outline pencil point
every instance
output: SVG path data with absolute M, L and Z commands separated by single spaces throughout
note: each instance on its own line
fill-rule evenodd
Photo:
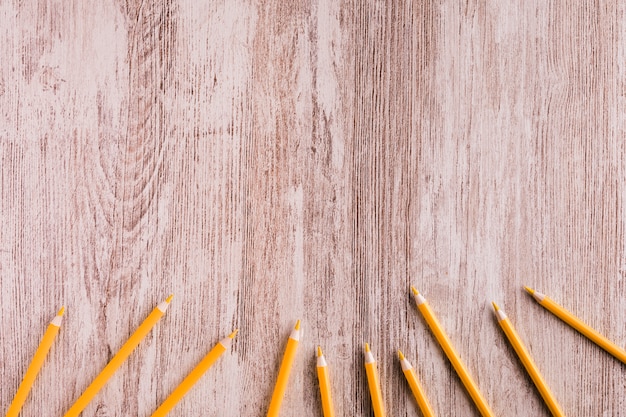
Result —
M 398 352 L 398 356 L 401 361 L 405 359 L 405 356 L 403 354 L 399 349 Z
M 524 286 L 524 288 L 530 295 L 534 295 L 535 291 L 534 289 L 527 287 L 529 286 Z
M 51 325 L 55 325 L 56 327 L 60 327 L 63 321 L 63 317 L 65 310 L 65 306 L 62 306 L 55 317 L 54 317 L 50 323 Z
M 415 287 L 413 286 L 411 286 L 411 290 L 414 296 L 417 296 L 419 293 Z
M 365 352 L 370 352 L 370 348 L 369 343 L 365 343 Z
M 493 305 L 495 311 L 498 311 L 499 309 L 498 305 L 496 303 L 492 301 L 492 305 Z
M 318 345 L 317 350 L 317 356 L 319 357 L 323 356 L 323 353 L 320 345 L 319 347 Z
M 236 329 L 228 336 L 230 339 L 234 339 L 234 338 L 237 334 L 239 330 L 240 329 Z
M 296 330 L 300 330 L 300 328 L 301 320 L 297 320 L 297 321 L 294 328 Z
M 172 294 L 170 294 L 165 300 L 159 303 L 156 307 L 158 309 L 163 313 L 165 313 L 167 310 L 174 295 Z

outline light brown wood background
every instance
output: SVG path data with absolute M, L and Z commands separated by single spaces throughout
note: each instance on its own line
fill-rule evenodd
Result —
M 66 320 L 21 415 L 61 417 L 152 308 L 172 291 L 176 296 L 165 317 L 84 412 L 84 416 L 149 416 L 213 344 L 237 326 L 241 330 L 234 345 L 170 415 L 175 416 L 264 416 L 286 340 L 296 319 L 302 318 L 304 335 L 281 414 L 285 416 L 321 416 L 314 364 L 314 346 L 322 344 L 330 366 L 338 416 L 372 416 L 362 357 L 363 343 L 369 341 L 378 360 L 389 416 L 420 416 L 394 354 L 401 347 L 415 366 L 439 416 L 478 415 L 408 295 L 411 283 L 425 294 L 497 416 L 545 416 L 549 414 L 496 324 L 489 302 L 498 301 L 508 313 L 568 416 L 626 416 L 626 367 L 536 305 L 520 288 L 525 284 L 541 289 L 623 347 L 626 343 L 626 260 L 624 234 L 626 210 L 626 6 L 618 1 L 366 1 L 188 1 L 0 0 L 0 375 L 1 413 L 7 409 L 45 328 L 61 304 L 67 307 Z

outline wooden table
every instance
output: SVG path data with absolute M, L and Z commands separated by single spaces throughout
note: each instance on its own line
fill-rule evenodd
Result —
M 389 416 L 420 416 L 394 353 L 400 347 L 413 363 L 439 416 L 478 416 L 474 407 L 408 295 L 411 283 L 425 294 L 497 416 L 547 416 L 547 410 L 496 323 L 490 302 L 496 300 L 508 313 L 568 416 L 626 416 L 626 367 L 541 308 L 521 289 L 527 284 L 548 294 L 623 347 L 626 343 L 626 116 L 626 7 L 622 2 L 468 1 L 363 2 L 315 1 L 1 1 L 0 5 L 0 323 L 0 403 L 6 411 L 49 320 L 63 303 L 67 308 L 66 319 L 21 416 L 62 416 L 153 307 L 171 292 L 176 294 L 168 313 L 84 412 L 84 416 L 149 416 L 214 343 L 238 326 L 236 344 L 173 411 L 172 416 L 264 416 L 287 337 L 296 319 L 302 319 L 304 334 L 283 406 L 283 416 L 321 416 L 313 348 L 320 343 L 329 362 L 338 416 L 372 416 L 363 363 L 363 343 L 369 342 L 378 361 Z

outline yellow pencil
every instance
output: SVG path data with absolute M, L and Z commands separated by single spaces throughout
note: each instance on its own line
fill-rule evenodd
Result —
M 560 407 L 540 373 L 538 369 L 507 316 L 504 311 L 499 308 L 494 301 L 493 305 L 499 324 L 531 378 L 545 402 L 553 416 L 558 417 L 563 417 L 564 414 Z
M 415 397 L 419 407 L 424 417 L 435 417 L 434 412 L 418 379 L 413 367 L 400 350 L 398 350 L 398 354 L 403 372 Z
M 8 417 L 17 417 L 31 389 L 35 379 L 38 374 L 49 351 L 53 342 L 57 335 L 62 322 L 63 316 L 65 310 L 62 306 L 54 319 L 50 322 L 27 370 L 6 415 Z
M 411 287 L 418 308 L 435 337 L 447 356 L 477 408 L 483 417 L 493 417 L 494 415 L 469 373 L 449 339 L 443 330 L 426 300 L 414 287 Z
M 324 417 L 334 417 L 335 415 L 331 393 L 330 381 L 327 364 L 321 348 L 322 347 L 318 346 L 317 353 L 317 372 L 320 389 L 323 413 Z
M 365 343 L 365 366 L 369 389 L 372 403 L 372 407 L 375 415 L 375 417 L 385 417 L 386 415 L 383 402 L 379 378 L 375 360 L 368 343 Z
M 528 293 L 532 295 L 535 300 L 542 306 L 579 332 L 588 338 L 609 353 L 622 362 L 626 364 L 626 351 L 619 347 L 561 306 L 545 295 L 528 287 L 524 287 Z
M 188 375 L 159 407 L 152 415 L 152 417 L 161 417 L 166 415 L 186 394 L 193 386 L 214 363 L 232 344 L 232 340 L 239 330 L 235 330 L 227 337 L 218 342 L 211 350 L 201 361 Z
M 166 300 L 158 304 L 111 360 L 66 413 L 64 417 L 77 417 L 115 372 L 123 363 L 153 327 L 160 319 L 166 311 L 173 296 L 171 294 Z
M 277 417 L 279 414 L 280 408 L 287 386 L 289 376 L 295 356 L 300 337 L 300 321 L 299 319 L 290 335 L 280 368 L 276 383 L 270 403 L 267 415 L 269 417 Z

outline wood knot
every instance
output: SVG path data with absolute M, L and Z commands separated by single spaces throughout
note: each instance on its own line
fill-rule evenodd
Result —
M 53 68 L 49 66 L 44 66 L 39 75 L 39 81 L 44 91 L 52 90 L 55 94 L 60 86 L 65 80 L 61 78 L 60 74 L 58 73 L 57 69 Z
M 111 415 L 106 405 L 101 403 L 102 404 L 99 404 L 94 415 L 94 417 L 110 417 Z

